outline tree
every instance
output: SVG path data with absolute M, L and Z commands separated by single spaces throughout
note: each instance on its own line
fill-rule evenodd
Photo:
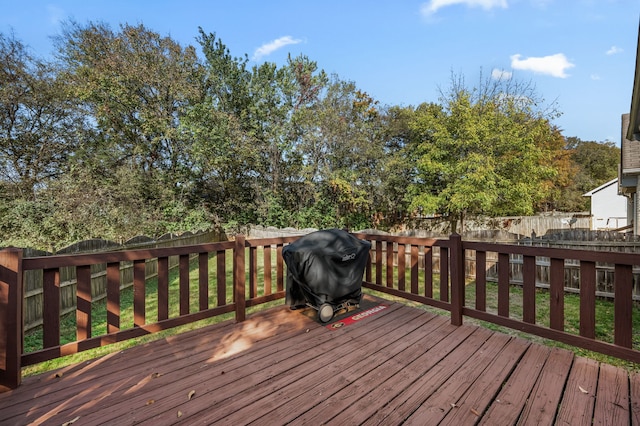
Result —
M 189 140 L 180 133 L 180 121 L 188 106 L 201 100 L 202 92 L 201 68 L 194 48 L 190 46 L 183 48 L 169 37 L 163 37 L 141 25 L 137 26 L 122 25 L 119 32 L 114 32 L 108 25 L 91 23 L 85 26 L 70 22 L 63 34 L 57 41 L 59 56 L 65 67 L 65 78 L 72 82 L 75 95 L 86 108 L 86 114 L 93 118 L 102 137 L 98 139 L 103 145 L 97 148 L 109 153 L 110 167 L 126 165 L 143 171 L 147 178 L 147 184 L 154 187 L 156 194 L 162 194 L 161 188 L 173 188 L 172 194 L 180 193 L 180 186 L 188 177 L 190 159 L 184 157 L 188 150 Z
M 511 81 L 485 81 L 474 89 L 467 89 L 463 79 L 453 76 L 451 88 L 441 96 L 442 105 L 424 104 L 418 107 L 411 128 L 416 138 L 417 170 L 416 182 L 412 186 L 412 208 L 427 214 L 444 215 L 450 222 L 452 231 L 456 232 L 459 221 L 463 230 L 465 217 L 480 215 L 523 215 L 532 214 L 537 203 L 546 196 L 546 187 L 542 184 L 556 173 L 551 160 L 554 152 L 549 143 L 558 131 L 548 122 L 552 115 L 536 106 L 541 104 L 532 86 Z
M 257 156 L 255 139 L 246 120 L 251 102 L 249 87 L 251 74 L 247 67 L 248 57 L 233 57 L 223 42 L 212 33 L 208 34 L 200 28 L 199 42 L 205 59 L 203 65 L 203 81 L 204 93 L 201 101 L 190 105 L 182 121 L 182 129 L 191 141 L 190 156 L 193 161 L 192 168 L 193 183 L 192 193 L 194 199 L 198 200 L 223 221 L 246 223 L 255 222 L 257 215 L 254 201 L 258 192 L 255 177 Z
M 612 142 L 583 141 L 575 137 L 568 137 L 566 143 L 567 149 L 572 152 L 572 161 L 579 167 L 580 179 L 586 192 L 618 176 L 618 167 L 620 160 L 620 149 Z
M 300 118 L 304 131 L 298 145 L 299 152 L 304 161 L 303 175 L 304 181 L 316 189 L 316 198 L 328 201 L 321 206 L 330 210 L 322 213 L 331 217 L 335 226 L 346 226 L 352 228 L 371 226 L 381 182 L 379 165 L 384 155 L 384 144 L 380 117 L 376 101 L 366 93 L 357 89 L 355 83 L 341 80 L 338 76 L 333 75 L 317 104 L 307 110 L 304 116 Z
M 84 139 L 75 153 L 73 175 L 87 180 L 86 190 L 99 200 L 102 195 L 107 197 L 103 206 L 87 204 L 87 213 L 102 218 L 102 226 L 95 226 L 107 233 L 120 233 L 127 224 L 133 229 L 145 227 L 138 219 L 144 219 L 152 228 L 163 234 L 174 223 L 182 223 L 185 209 L 192 207 L 197 210 L 199 204 L 191 199 L 193 159 L 189 158 L 191 140 L 181 127 L 181 123 L 190 105 L 199 103 L 203 97 L 203 81 L 202 68 L 193 46 L 183 47 L 168 37 L 164 37 L 142 26 L 121 25 L 118 31 L 113 31 L 108 25 L 97 23 L 82 25 L 72 22 L 67 24 L 62 35 L 56 41 L 62 77 L 68 82 L 71 94 L 93 125 L 93 137 Z M 74 191 L 75 185 L 67 185 L 67 196 L 82 199 L 82 191 Z M 54 196 L 63 198 L 65 187 L 58 186 Z M 118 200 L 117 207 L 110 205 L 109 200 Z M 61 205 L 74 205 L 72 199 Z M 97 209 L 90 213 L 91 206 Z
M 382 118 L 383 122 L 382 127 L 385 153 L 379 166 L 379 172 L 381 180 L 380 197 L 376 202 L 376 212 L 373 225 L 389 229 L 395 226 L 405 225 L 411 218 L 411 199 L 409 191 L 410 185 L 415 182 L 417 171 L 416 167 L 417 159 L 415 151 L 415 145 L 410 142 L 415 139 L 410 128 L 410 122 L 414 119 L 415 111 L 413 107 L 405 107 L 393 106 L 385 110 Z
M 582 196 L 587 192 L 617 177 L 620 158 L 620 149 L 612 142 L 583 141 L 576 137 L 568 137 L 565 141 L 565 155 L 570 172 L 566 180 L 558 182 L 555 192 L 556 196 L 553 203 L 553 207 L 562 211 L 588 211 L 590 198 Z
M 0 180 L 12 194 L 12 198 L 17 197 L 32 200 L 36 197 L 36 191 L 61 174 L 66 170 L 68 158 L 75 148 L 75 138 L 82 129 L 82 117 L 76 113 L 73 102 L 65 96 L 63 81 L 58 78 L 55 67 L 32 56 L 21 42 L 12 36 L 0 35 Z

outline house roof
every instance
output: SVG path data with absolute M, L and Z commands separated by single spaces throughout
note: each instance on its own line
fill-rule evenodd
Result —
M 592 196 L 596 193 L 614 184 L 617 184 L 619 178 L 615 178 L 610 181 L 601 185 L 598 187 L 582 195 L 586 197 L 588 196 Z
M 631 140 L 640 140 L 640 24 L 639 22 L 638 40 L 636 58 L 636 65 L 630 112 L 630 121 L 626 136 L 626 139 Z

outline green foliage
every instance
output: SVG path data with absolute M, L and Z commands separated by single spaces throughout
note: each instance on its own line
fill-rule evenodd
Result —
M 558 167 L 559 175 L 551 189 L 551 195 L 547 201 L 546 209 L 556 209 L 562 211 L 588 211 L 590 199 L 582 195 L 617 177 L 618 166 L 620 159 L 620 149 L 611 142 L 605 142 L 583 141 L 576 137 L 570 137 L 564 140 L 564 148 L 556 160 Z
M 30 245 L 46 249 L 93 237 L 121 240 L 140 234 L 155 235 L 197 229 L 225 222 L 240 228 L 246 224 L 324 228 L 333 227 L 394 229 L 424 214 L 442 215 L 455 224 L 475 215 L 529 214 L 546 209 L 573 209 L 586 201 L 580 196 L 615 173 L 617 157 L 614 146 L 565 139 L 551 123 L 556 112 L 546 108 L 529 83 L 488 80 L 470 89 L 456 76 L 438 102 L 427 102 L 417 107 L 382 106 L 353 82 L 328 75 L 306 56 L 290 57 L 282 67 L 268 61 L 250 66 L 248 56 L 234 56 L 217 36 L 200 28 L 197 40 L 202 53 L 142 26 L 121 25 L 117 30 L 100 23 L 68 22 L 56 40 L 56 63 L 35 59 L 16 38 L 0 36 L 0 244 Z
M 549 124 L 548 117 L 533 108 L 538 102 L 531 87 L 489 82 L 474 91 L 455 79 L 449 93 L 443 95 L 443 105 L 424 104 L 417 108 L 409 125 L 413 135 L 417 160 L 417 180 L 411 187 L 413 198 L 411 206 L 425 214 L 442 215 L 448 218 L 454 231 L 458 222 L 463 223 L 465 217 L 479 215 L 497 216 L 504 215 L 532 215 L 537 203 L 547 195 L 543 183 L 555 176 L 557 172 L 550 161 L 556 148 L 550 143 L 558 132 Z
M 5 183 L 14 196 L 30 200 L 34 200 L 36 190 L 62 174 L 66 171 L 68 159 L 74 152 L 77 137 L 82 133 L 83 118 L 76 113 L 72 101 L 66 96 L 64 80 L 57 74 L 53 66 L 32 56 L 24 45 L 13 37 L 6 37 L 0 33 L 0 181 Z

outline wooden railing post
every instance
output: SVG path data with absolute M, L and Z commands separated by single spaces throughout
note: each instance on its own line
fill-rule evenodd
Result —
M 464 287 L 465 283 L 464 268 L 464 251 L 462 245 L 462 240 L 460 234 L 452 234 L 449 239 L 451 244 L 449 252 L 450 256 L 450 262 L 451 296 L 451 324 L 458 326 L 462 325 L 463 320 L 462 315 L 462 310 L 464 302 Z
M 245 304 L 246 296 L 245 252 L 245 239 L 244 235 L 236 235 L 235 239 L 234 256 L 233 266 L 234 270 L 233 274 L 234 278 L 234 296 L 236 321 L 241 322 L 245 320 L 246 316 L 246 308 Z
M 0 392 L 6 391 L 17 388 L 21 383 L 22 330 L 23 326 L 22 313 L 23 291 L 22 268 L 22 249 L 10 248 L 0 251 Z

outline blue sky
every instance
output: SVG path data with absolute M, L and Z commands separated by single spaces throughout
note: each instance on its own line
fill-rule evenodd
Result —
M 383 105 L 417 105 L 423 102 L 437 102 L 440 89 L 448 89 L 452 73 L 463 77 L 469 86 L 491 75 L 533 83 L 538 94 L 548 102 L 555 101 L 563 115 L 554 122 L 566 136 L 576 136 L 583 140 L 610 141 L 620 144 L 620 115 L 629 112 L 635 67 L 640 7 L 638 0 L 407 0 L 388 1 L 322 0 L 244 0 L 222 1 L 200 0 L 83 0 L 17 1 L 1 0 L 0 33 L 12 33 L 38 56 L 47 57 L 54 51 L 50 37 L 59 34 L 61 21 L 72 19 L 80 23 L 91 21 L 109 23 L 115 31 L 120 24 L 141 24 L 184 45 L 197 43 L 198 27 L 219 37 L 235 56 L 249 55 L 252 64 L 268 61 L 283 65 L 288 55 L 304 54 L 326 71 L 353 82 Z

